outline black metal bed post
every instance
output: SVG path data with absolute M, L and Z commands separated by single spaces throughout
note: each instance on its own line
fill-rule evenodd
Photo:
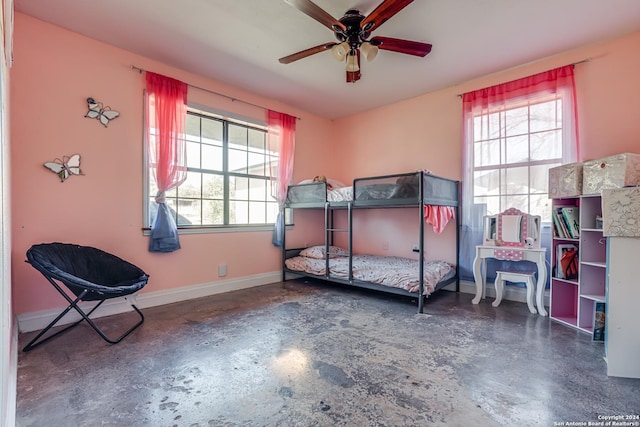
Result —
M 347 205 L 348 213 L 348 247 L 349 259 L 348 263 L 349 273 L 349 283 L 353 284 L 353 234 L 352 230 L 353 218 L 353 208 L 352 201 L 349 201 Z
M 283 287 L 286 280 L 286 242 L 286 229 L 285 210 L 284 205 L 281 205 L 280 210 L 280 217 L 283 223 L 282 238 L 282 277 Z
M 460 254 L 461 216 L 462 207 L 461 198 L 461 192 L 460 190 L 461 186 L 461 182 L 457 180 L 457 199 L 456 220 L 456 292 L 460 292 Z
M 329 234 L 331 225 L 329 215 L 330 217 L 330 203 L 325 201 L 325 261 L 325 276 L 328 280 L 330 278 L 329 247 Z
M 419 232 L 419 282 L 418 313 L 423 313 L 424 307 L 424 192 L 423 194 L 424 186 L 424 171 L 420 171 L 419 190 L 419 225 L 420 223 Z

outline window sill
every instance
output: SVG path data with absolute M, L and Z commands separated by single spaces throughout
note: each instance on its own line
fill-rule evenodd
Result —
M 249 226 L 244 225 L 240 226 L 213 226 L 205 227 L 207 226 L 197 227 L 178 227 L 178 235 L 203 234 L 228 233 L 243 232 L 256 232 L 273 231 L 274 226 L 270 224 L 269 225 Z M 151 232 L 149 226 L 142 229 L 143 236 L 149 236 Z M 293 225 L 287 225 L 286 229 L 292 229 Z

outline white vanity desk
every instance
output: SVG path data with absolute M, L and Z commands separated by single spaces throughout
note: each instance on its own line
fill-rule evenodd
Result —
M 472 303 L 477 305 L 482 297 L 484 297 L 483 292 L 486 287 L 486 258 L 505 259 L 509 259 L 495 253 L 496 251 L 519 252 L 522 257 L 519 261 L 523 260 L 535 262 L 537 266 L 536 303 L 538 313 L 543 316 L 547 315 L 544 305 L 544 290 L 546 285 L 547 273 L 545 258 L 546 258 L 546 248 L 535 248 L 537 249 L 526 248 L 506 247 L 482 245 L 476 246 L 476 253 L 473 267 L 473 271 L 476 288 L 476 293 Z
M 524 213 L 514 208 L 510 208 L 498 215 L 484 216 L 483 235 L 484 244 L 476 246 L 476 253 L 473 267 L 473 271 L 476 288 L 476 294 L 471 303 L 478 304 L 481 298 L 485 298 L 486 282 L 486 259 L 491 258 L 516 262 L 523 261 L 530 261 L 536 263 L 537 269 L 536 298 L 537 312 L 543 316 L 547 315 L 544 305 L 544 291 L 547 279 L 546 258 L 546 248 L 540 248 L 540 216 L 535 216 Z M 533 312 L 531 291 L 527 285 L 527 302 L 531 311 Z M 502 287 L 496 291 L 496 302 L 498 305 L 502 295 Z

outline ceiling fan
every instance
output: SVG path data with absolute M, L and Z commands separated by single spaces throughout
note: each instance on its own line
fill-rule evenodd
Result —
M 387 37 L 374 37 L 369 39 L 371 32 L 377 29 L 385 22 L 410 4 L 414 0 L 383 0 L 368 16 L 364 16 L 356 9 L 349 9 L 342 18 L 337 20 L 310 0 L 286 0 L 284 1 L 327 27 L 333 31 L 338 42 L 328 42 L 278 59 L 280 63 L 287 64 L 330 49 L 335 60 L 346 62 L 346 82 L 354 83 L 361 78 L 360 65 L 361 54 L 369 62 L 373 60 L 379 49 L 423 57 L 433 49 L 431 44 Z

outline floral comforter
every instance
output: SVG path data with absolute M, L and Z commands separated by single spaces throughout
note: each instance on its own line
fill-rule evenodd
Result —
M 419 260 L 388 256 L 364 255 L 353 255 L 353 278 L 359 280 L 403 289 L 407 291 L 417 293 L 419 286 Z M 424 295 L 428 296 L 433 292 L 438 283 L 455 275 L 455 270 L 452 265 L 444 261 L 424 261 Z M 288 269 L 321 276 L 325 275 L 326 260 L 322 259 L 297 256 L 286 260 L 285 264 Z M 348 257 L 331 258 L 329 267 L 331 276 L 348 279 L 349 274 Z

